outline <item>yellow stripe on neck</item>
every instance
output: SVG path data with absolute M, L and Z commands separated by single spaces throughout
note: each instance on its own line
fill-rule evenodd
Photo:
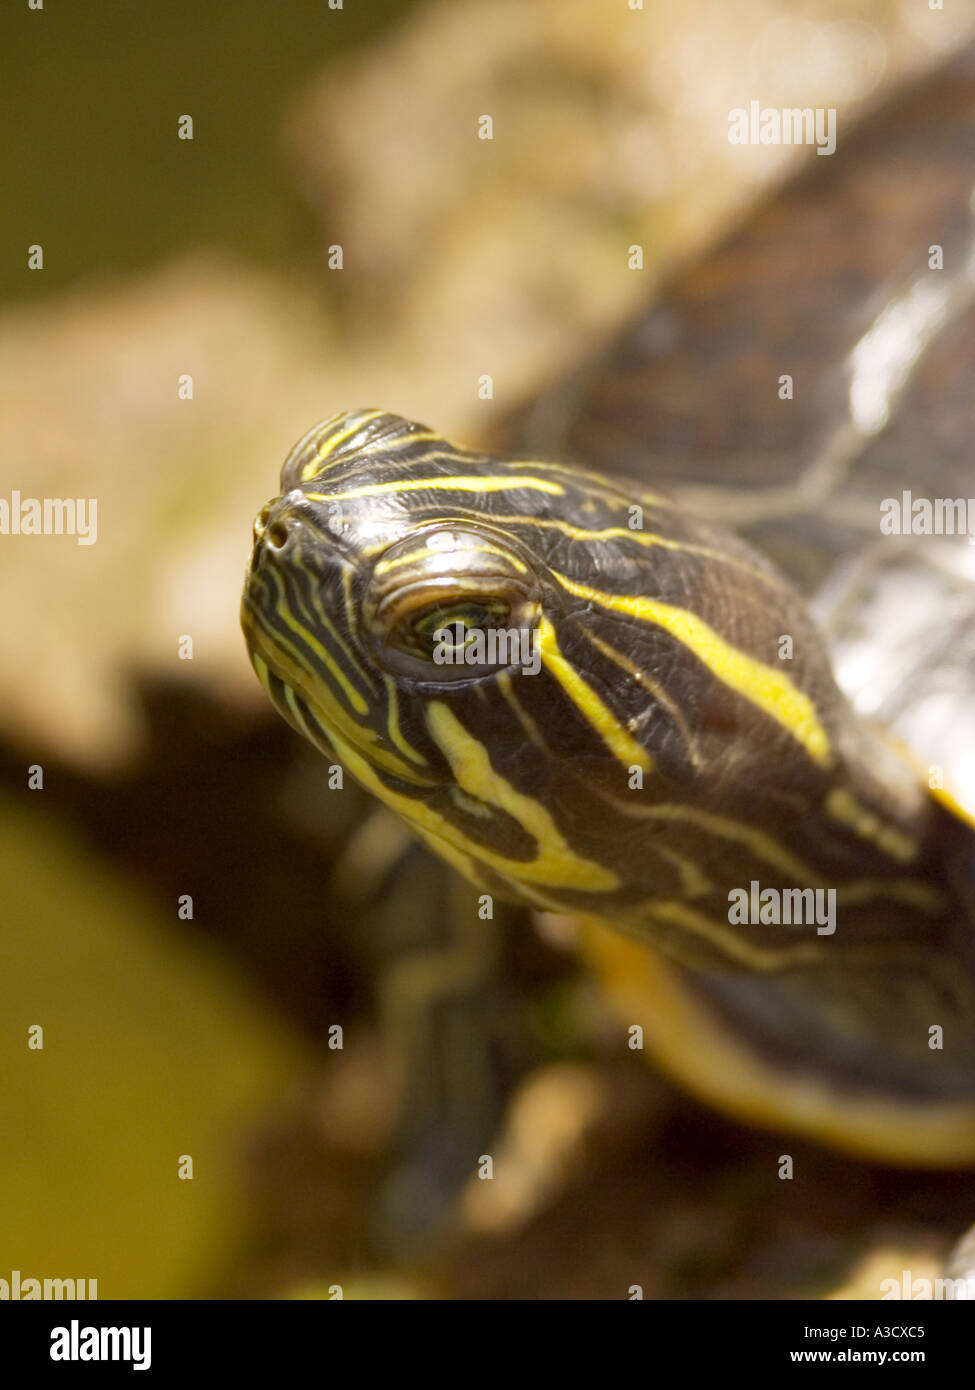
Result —
M 919 851 L 919 846 L 913 837 L 896 827 L 884 822 L 874 813 L 860 804 L 847 787 L 836 787 L 827 796 L 825 806 L 826 813 L 838 823 L 850 828 L 861 838 L 874 844 L 887 855 L 902 863 L 908 863 L 917 858 Z
M 558 830 L 548 810 L 538 801 L 519 792 L 493 769 L 485 747 L 468 732 L 444 702 L 433 700 L 427 708 L 427 723 L 431 734 L 446 757 L 458 786 L 470 795 L 499 808 L 515 819 L 536 841 L 540 850 L 534 860 L 524 862 L 506 858 L 469 842 L 457 828 L 440 816 L 412 805 L 411 816 L 440 822 L 440 826 L 431 829 L 488 864 L 518 880 L 558 887 L 607 892 L 620 887 L 617 875 L 600 864 L 576 855 Z

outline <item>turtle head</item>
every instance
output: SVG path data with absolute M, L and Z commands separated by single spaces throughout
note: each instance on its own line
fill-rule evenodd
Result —
M 377 411 L 357 411 L 323 421 L 300 440 L 283 465 L 280 496 L 260 511 L 241 617 L 256 672 L 284 717 L 409 822 L 435 850 L 481 886 L 537 907 L 593 913 L 644 933 L 651 917 L 662 944 L 695 964 L 751 951 L 755 931 L 728 929 L 727 886 L 762 880 L 823 884 L 861 870 L 875 845 L 825 810 L 828 800 L 863 827 L 872 813 L 843 790 L 851 768 L 851 716 L 832 679 L 826 654 L 798 596 L 776 570 L 734 537 L 695 518 L 673 502 L 572 466 L 460 450 L 422 425 Z M 797 852 L 813 825 L 819 837 L 818 859 Z M 724 902 L 710 937 L 702 924 Z
M 570 832 L 561 819 L 578 816 L 585 785 L 616 778 L 621 753 L 643 768 L 652 762 L 643 741 L 621 729 L 594 689 L 576 689 L 570 660 L 561 652 L 559 630 L 579 601 L 562 589 L 549 560 L 571 540 L 558 530 L 564 515 L 592 505 L 579 496 L 580 481 L 553 468 L 462 451 L 417 423 L 374 411 L 359 411 L 327 419 L 299 441 L 282 467 L 281 492 L 255 519 L 253 552 L 243 595 L 242 622 L 254 667 L 277 708 L 303 735 L 338 758 L 357 779 L 406 819 L 436 850 L 477 882 L 538 905 L 559 905 L 563 888 L 574 903 L 615 886 L 619 876 L 578 848 L 582 825 Z

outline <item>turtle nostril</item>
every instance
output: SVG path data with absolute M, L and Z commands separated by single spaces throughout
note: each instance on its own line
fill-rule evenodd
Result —
M 271 524 L 266 531 L 266 540 L 268 544 L 277 549 L 283 548 L 287 541 L 289 533 L 288 527 L 280 521 Z

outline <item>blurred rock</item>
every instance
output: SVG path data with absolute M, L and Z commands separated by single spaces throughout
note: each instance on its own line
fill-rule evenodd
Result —
M 283 455 L 316 418 L 359 405 L 383 405 L 471 441 L 485 437 L 496 419 L 642 301 L 661 265 L 688 254 L 799 150 L 728 145 L 728 111 L 755 97 L 768 104 L 837 105 L 841 123 L 878 90 L 958 41 L 973 12 L 970 4 L 941 12 L 863 0 L 852 17 L 846 0 L 749 0 L 732 8 L 707 0 L 690 15 L 660 3 L 609 12 L 588 0 L 454 0 L 425 7 L 362 55 L 333 62 L 285 120 L 287 158 L 322 245 L 344 244 L 345 269 L 321 275 L 331 297 L 287 265 L 276 278 L 230 258 L 191 252 L 138 279 L 94 282 L 33 308 L 13 306 L 0 314 L 0 496 L 96 497 L 98 543 L 81 547 L 68 537 L 3 537 L 0 580 L 18 600 L 10 605 L 5 636 L 14 658 L 0 669 L 0 730 L 93 767 L 122 761 L 138 746 L 141 731 L 125 678 L 134 671 L 206 682 L 233 699 L 260 700 L 237 629 L 236 610 L 252 515 L 274 490 Z M 627 269 L 627 247 L 645 246 L 645 274 Z M 478 400 L 477 379 L 486 372 L 495 380 L 495 400 Z M 194 638 L 194 661 L 176 659 L 182 634 Z M 494 140 L 477 139 L 477 120 L 490 114 Z M 179 378 L 193 375 L 193 401 L 178 398 Z
M 312 219 L 323 265 L 329 245 L 343 245 L 346 266 L 341 276 L 322 271 L 326 284 L 343 287 L 358 332 L 407 333 L 448 382 L 460 363 L 468 374 L 492 373 L 500 395 L 523 392 L 590 348 L 591 342 L 648 295 L 659 265 L 690 254 L 772 177 L 811 152 L 787 146 L 730 146 L 728 112 L 755 99 L 768 106 L 835 106 L 840 130 L 860 105 L 959 41 L 974 17 L 971 5 L 942 12 L 880 0 L 848 1 L 704 0 L 691 10 L 650 0 L 641 10 L 583 0 L 443 0 L 426 6 L 354 61 L 329 65 L 293 108 L 283 138 L 286 159 Z M 646 274 L 627 268 L 628 246 L 643 245 Z M 478 122 L 490 115 L 494 139 L 478 139 Z

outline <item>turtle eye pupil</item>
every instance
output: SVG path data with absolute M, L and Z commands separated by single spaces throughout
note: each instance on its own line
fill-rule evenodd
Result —
M 477 632 L 482 632 L 491 626 L 503 626 L 511 614 L 507 605 L 500 603 L 491 606 L 475 603 L 449 605 L 440 604 L 418 617 L 412 626 L 419 645 L 424 651 L 432 651 L 437 642 L 436 633 L 449 632 L 454 648 L 464 648 L 472 642 Z

